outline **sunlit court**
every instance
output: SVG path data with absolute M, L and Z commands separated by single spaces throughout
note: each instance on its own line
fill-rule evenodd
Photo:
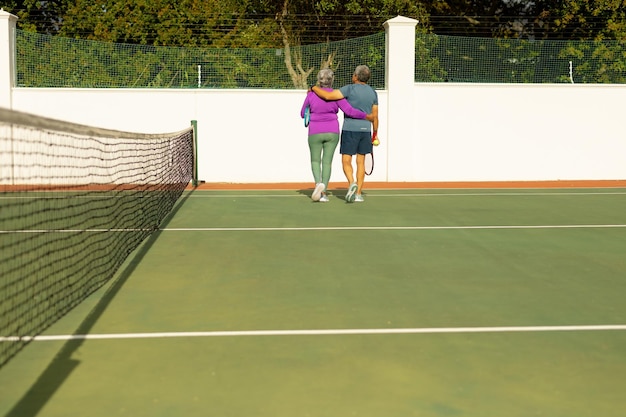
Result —
M 111 280 L 30 342 L 0 370 L 1 412 L 8 416 L 113 415 L 327 416 L 332 415 L 390 416 L 505 415 L 619 416 L 622 411 L 626 312 L 623 302 L 626 240 L 626 188 L 413 188 L 368 190 L 366 204 L 346 204 L 342 185 L 330 189 L 330 203 L 312 203 L 309 189 L 227 190 L 202 186 L 184 191 L 161 226 L 134 251 Z M 78 193 L 64 199 L 69 206 L 83 197 Z M 1 344 L 17 343 L 5 337 Z M 30 296 L 38 298 L 36 285 Z

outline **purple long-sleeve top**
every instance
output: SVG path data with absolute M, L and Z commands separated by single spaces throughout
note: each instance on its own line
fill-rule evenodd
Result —
M 324 133 L 340 133 L 338 118 L 338 110 L 341 109 L 347 117 L 358 119 L 365 119 L 367 114 L 352 107 L 345 98 L 337 101 L 325 101 L 318 96 L 314 92 L 309 91 L 305 99 L 301 109 L 301 117 L 304 117 L 305 107 L 310 106 L 310 114 L 309 135 Z M 323 88 L 327 91 L 333 91 L 329 88 Z

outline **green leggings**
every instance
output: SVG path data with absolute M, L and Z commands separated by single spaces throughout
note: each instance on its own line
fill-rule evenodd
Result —
M 311 167 L 314 178 L 316 184 L 322 182 L 327 189 L 330 178 L 332 167 L 332 162 L 335 150 L 339 142 L 339 133 L 323 133 L 308 136 L 308 141 L 310 152 Z

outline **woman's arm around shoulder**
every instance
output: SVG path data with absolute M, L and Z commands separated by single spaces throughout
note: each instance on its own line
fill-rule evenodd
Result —
M 349 117 L 355 119 L 365 119 L 367 115 L 366 113 L 351 106 L 349 102 L 348 102 L 345 98 L 338 101 L 339 108 Z

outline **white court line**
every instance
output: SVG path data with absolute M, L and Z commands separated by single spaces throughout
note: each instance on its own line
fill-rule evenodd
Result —
M 580 332 L 593 331 L 626 331 L 626 325 L 570 325 L 568 326 L 515 326 L 493 327 L 459 327 L 437 328 L 396 328 L 374 329 L 330 329 L 308 330 L 261 330 L 239 331 L 214 331 L 180 332 L 130 333 L 95 334 L 71 335 L 62 335 L 16 336 L 0 337 L 0 342 L 33 341 L 58 341 L 81 340 L 126 339 L 184 338 L 203 337 L 233 337 L 256 336 L 300 336 L 343 335 L 374 335 L 413 334 L 442 334 L 485 333 L 549 332 L 576 331 Z
M 32 233 L 83 233 L 122 232 L 141 231 L 146 232 L 158 230 L 163 231 L 185 232 L 220 231 L 322 231 L 381 230 L 485 230 L 541 229 L 596 229 L 619 228 L 626 228 L 626 224 L 585 224 L 581 225 L 486 225 L 464 226 L 338 226 L 316 227 L 216 227 L 145 229 L 57 229 L 16 230 L 10 231 L 4 230 L 0 230 L 0 234 L 21 233 L 25 234 Z
M 336 231 L 351 230 L 469 230 L 512 229 L 589 229 L 620 228 L 626 228 L 626 224 L 598 224 L 596 225 L 505 225 L 451 226 L 358 226 L 316 227 L 219 227 L 197 228 L 165 228 L 160 230 L 165 231 L 266 231 L 315 231 L 332 230 Z

